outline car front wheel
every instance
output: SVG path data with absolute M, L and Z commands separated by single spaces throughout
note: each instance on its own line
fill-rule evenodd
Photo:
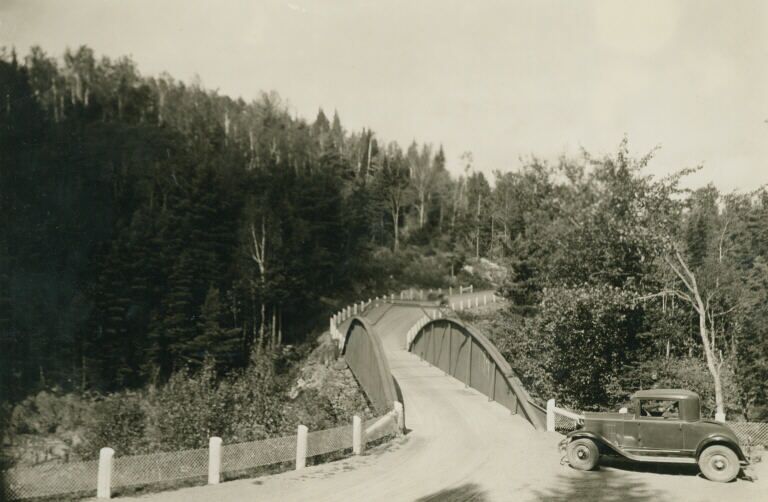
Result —
M 589 439 L 581 438 L 570 442 L 567 447 L 567 455 L 569 463 L 573 468 L 586 471 L 594 469 L 597 466 L 599 458 L 599 450 L 595 442 Z
M 698 464 L 703 475 L 710 480 L 718 482 L 728 482 L 734 479 L 738 475 L 740 468 L 738 457 L 732 449 L 723 445 L 713 445 L 705 449 L 699 457 Z

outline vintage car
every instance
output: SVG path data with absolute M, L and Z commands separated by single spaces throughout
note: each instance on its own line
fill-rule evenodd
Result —
M 616 455 L 638 462 L 697 464 L 703 475 L 712 481 L 725 482 L 731 481 L 739 474 L 741 467 L 749 464 L 749 460 L 743 451 L 734 432 L 724 423 L 700 418 L 700 397 L 692 391 L 676 389 L 654 389 L 639 391 L 632 395 L 630 405 L 617 413 L 585 413 L 576 430 L 570 432 L 560 445 L 566 450 L 568 461 L 573 468 L 589 471 L 598 465 L 600 454 Z

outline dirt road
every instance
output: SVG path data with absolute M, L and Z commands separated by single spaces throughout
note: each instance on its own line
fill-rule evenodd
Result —
M 213 501 L 438 501 L 570 501 L 574 500 L 597 501 L 768 501 L 768 468 L 757 469 L 762 479 L 756 482 L 740 480 L 727 484 L 712 483 L 697 475 L 697 470 L 666 467 L 643 468 L 614 462 L 594 472 L 583 473 L 561 464 L 556 445 L 560 438 L 558 434 L 536 432 L 529 423 L 459 382 L 402 350 L 403 338 L 409 327 L 424 314 L 418 308 L 393 307 L 375 324 L 388 352 L 392 371 L 401 388 L 406 408 L 406 423 L 409 433 L 389 444 L 369 451 L 363 456 L 276 475 L 149 495 L 134 500 L 180 502 Z

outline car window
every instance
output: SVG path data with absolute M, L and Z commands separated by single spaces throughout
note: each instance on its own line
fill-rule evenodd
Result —
M 678 401 L 672 400 L 640 400 L 640 415 L 644 417 L 670 419 L 679 419 L 679 406 Z

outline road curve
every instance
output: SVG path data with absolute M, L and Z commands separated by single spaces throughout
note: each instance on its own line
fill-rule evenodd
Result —
M 467 501 L 586 500 L 611 501 L 691 500 L 698 501 L 745 500 L 768 500 L 767 481 L 750 482 L 741 480 L 728 484 L 711 483 L 696 475 L 696 470 L 664 467 L 645 468 L 614 463 L 595 472 L 583 473 L 562 465 L 556 446 L 560 436 L 553 433 L 536 432 L 528 422 L 461 383 L 403 350 L 405 333 L 424 314 L 419 308 L 395 306 L 388 309 L 375 325 L 384 343 L 393 373 L 403 394 L 408 434 L 361 456 L 275 475 L 123 499 L 128 500 L 181 502 L 214 501 L 420 501 L 443 500 Z

